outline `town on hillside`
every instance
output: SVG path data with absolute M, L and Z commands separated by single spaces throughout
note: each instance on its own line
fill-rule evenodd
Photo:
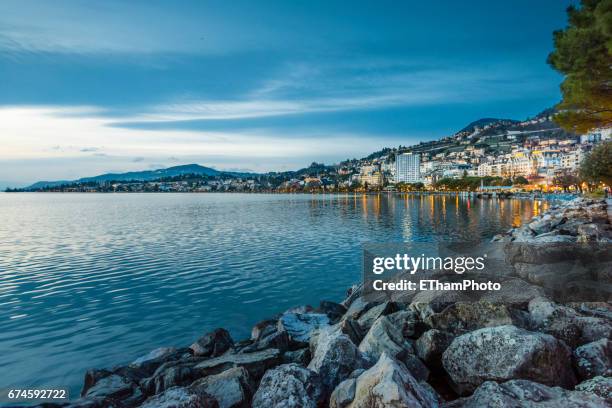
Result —
M 244 174 L 218 172 L 214 174 L 193 172 L 150 180 L 114 180 L 93 178 L 79 181 L 34 186 L 14 191 L 100 192 L 302 192 L 439 191 L 457 190 L 464 191 L 502 190 L 525 191 L 574 191 L 582 189 L 583 182 L 578 176 L 578 170 L 584 159 L 596 145 L 610 141 L 612 128 L 594 130 L 582 135 L 565 132 L 551 119 L 555 112 L 548 110 L 533 118 L 524 121 L 484 119 L 474 122 L 452 136 L 407 147 L 386 148 L 365 158 L 346 160 L 334 165 L 327 165 L 314 162 L 308 167 L 297 171 Z

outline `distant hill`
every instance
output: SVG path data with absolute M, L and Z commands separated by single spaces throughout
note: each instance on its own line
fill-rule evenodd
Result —
M 222 174 L 227 174 L 239 177 L 248 175 L 248 173 L 229 172 L 225 172 L 196 164 L 188 164 L 161 169 L 135 172 L 117 173 L 109 173 L 91 177 L 87 177 L 76 180 L 46 181 L 42 181 L 35 183 L 30 186 L 26 187 L 26 190 L 35 190 L 47 187 L 53 187 L 65 184 L 93 182 L 116 181 L 147 181 L 156 180 L 167 177 L 173 177 L 187 174 L 191 174 L 211 176 L 216 176 Z
M 477 120 L 470 123 L 458 132 L 457 133 L 467 132 L 472 133 L 476 127 L 481 128 L 488 125 L 501 122 L 509 124 L 514 123 L 519 123 L 518 120 L 509 119 L 487 118 L 482 118 Z

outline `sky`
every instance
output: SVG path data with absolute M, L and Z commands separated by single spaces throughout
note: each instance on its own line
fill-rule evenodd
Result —
M 348 158 L 363 157 L 384 147 L 413 144 L 450 135 L 474 120 L 484 117 L 525 119 L 559 102 L 561 77 L 545 63 L 552 46 L 552 31 L 566 27 L 565 8 L 572 2 L 557 0 L 476 1 L 245 1 L 54 1 L 4 0 L 0 2 L 0 187 L 26 185 L 39 180 L 67 180 L 104 173 L 162 168 L 192 162 L 224 170 L 279 171 L 301 168 L 313 161 L 332 163 Z

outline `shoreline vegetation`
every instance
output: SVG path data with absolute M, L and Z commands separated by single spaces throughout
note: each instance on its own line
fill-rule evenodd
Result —
M 374 300 L 366 297 L 362 285 L 353 285 L 342 302 L 321 301 L 318 307 L 304 306 L 293 308 L 253 325 L 250 338 L 235 341 L 226 329 L 218 328 L 205 334 L 188 347 L 160 347 L 126 365 L 108 369 L 87 370 L 80 399 L 68 404 L 46 404 L 45 407 L 93 408 L 98 407 L 226 407 L 328 407 L 336 408 L 379 407 L 431 407 L 468 408 L 486 406 L 491 401 L 500 401 L 500 406 L 551 406 L 606 407 L 612 403 L 612 307 L 609 302 L 588 302 L 572 299 L 558 304 L 541 285 L 542 280 L 553 275 L 559 264 L 546 264 L 546 258 L 555 257 L 552 242 L 609 244 L 612 240 L 609 202 L 578 198 L 555 206 L 521 226 L 494 237 L 489 245 L 547 243 L 537 251 L 513 251 L 512 264 L 514 272 L 503 277 L 502 291 L 484 292 L 479 299 L 462 300 L 461 293 L 438 291 L 419 292 L 406 301 Z M 600 271 L 602 283 L 611 284 L 608 269 Z

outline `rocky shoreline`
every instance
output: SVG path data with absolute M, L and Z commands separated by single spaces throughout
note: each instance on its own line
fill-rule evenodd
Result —
M 94 408 L 101 407 L 183 408 L 200 407 L 240 408 L 295 407 L 369 408 L 384 407 L 608 407 L 612 405 L 612 305 L 609 301 L 556 303 L 539 284 L 553 273 L 540 261 L 551 253 L 536 253 L 530 248 L 510 251 L 515 273 L 506 277 L 504 289 L 493 300 L 462 301 L 449 292 L 439 291 L 416 297 L 409 302 L 369 301 L 362 295 L 360 286 L 352 287 L 343 303 L 322 301 L 318 307 L 302 306 L 256 324 L 249 339 L 234 341 L 226 330 L 220 328 L 205 334 L 190 346 L 183 348 L 159 348 L 127 365 L 109 369 L 94 369 L 86 372 L 81 398 L 68 404 L 44 404 L 48 407 Z M 525 225 L 495 237 L 492 241 L 504 244 L 539 243 L 550 249 L 550 243 L 612 243 L 611 226 L 606 202 L 579 199 L 554 207 Z M 610 270 L 603 269 L 598 279 L 602 286 L 612 284 Z M 529 263 L 534 256 L 541 262 Z

